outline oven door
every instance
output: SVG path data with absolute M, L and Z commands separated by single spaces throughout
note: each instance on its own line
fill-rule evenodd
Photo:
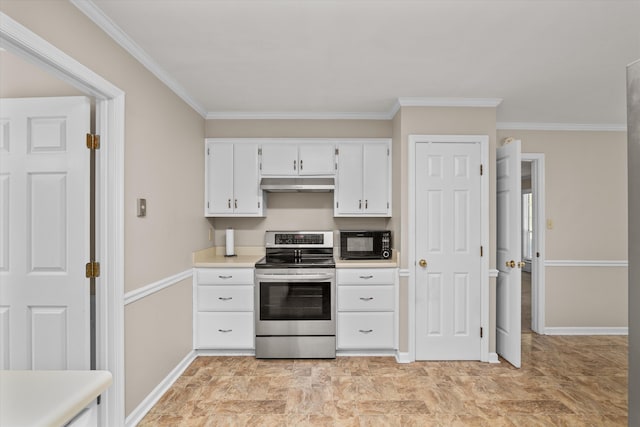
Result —
M 256 309 L 256 336 L 271 336 L 286 335 L 290 336 L 311 335 L 335 335 L 335 269 L 297 269 L 256 269 L 255 305 Z

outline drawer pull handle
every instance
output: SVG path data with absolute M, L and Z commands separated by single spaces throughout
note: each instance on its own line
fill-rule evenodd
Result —
M 360 300 L 365 301 L 370 301 L 374 299 L 373 297 L 360 297 Z
M 223 333 L 227 333 L 232 332 L 232 329 L 218 329 L 219 332 Z
M 366 276 L 359 276 L 359 278 L 364 279 L 369 279 L 373 278 L 373 275 L 368 275 Z
M 226 301 L 232 300 L 232 297 L 218 297 L 219 300 Z
M 360 329 L 359 332 L 364 334 L 368 334 L 373 332 L 373 329 L 364 330 Z
M 233 277 L 232 275 L 219 275 L 218 277 L 221 279 L 229 279 Z

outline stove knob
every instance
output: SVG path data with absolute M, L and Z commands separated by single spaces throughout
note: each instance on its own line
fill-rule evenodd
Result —
M 383 250 L 382 253 L 382 258 L 385 259 L 389 259 L 390 257 L 390 252 L 387 250 Z

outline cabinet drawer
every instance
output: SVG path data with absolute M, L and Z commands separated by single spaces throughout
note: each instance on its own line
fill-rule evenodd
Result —
M 391 311 L 381 313 L 338 313 L 337 346 L 340 349 L 391 349 L 394 345 L 394 315 Z
M 387 285 L 393 285 L 395 282 L 395 269 L 337 269 L 337 285 L 378 285 L 382 284 Z
M 338 311 L 394 311 L 394 286 L 340 286 L 338 289 Z
M 222 285 L 237 284 L 252 285 L 254 282 L 254 276 L 253 269 L 224 268 L 224 269 L 213 268 L 209 269 L 197 269 L 197 277 L 198 285 Z
M 248 312 L 232 313 L 226 312 L 199 312 L 196 314 L 197 326 L 195 348 L 220 349 L 250 349 L 254 348 L 254 343 L 253 312 Z
M 237 285 L 231 286 L 197 286 L 197 311 L 253 311 L 253 303 L 254 299 L 253 290 L 253 286 Z

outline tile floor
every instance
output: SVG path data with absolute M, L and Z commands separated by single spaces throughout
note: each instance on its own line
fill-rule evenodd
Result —
M 252 357 L 198 357 L 139 424 L 145 426 L 474 426 L 627 426 L 627 338 L 620 336 L 559 337 L 523 334 L 523 368 L 518 370 L 501 360 L 499 364 L 472 362 L 418 362 L 400 365 L 392 357 L 339 357 L 334 360 L 257 360 Z

